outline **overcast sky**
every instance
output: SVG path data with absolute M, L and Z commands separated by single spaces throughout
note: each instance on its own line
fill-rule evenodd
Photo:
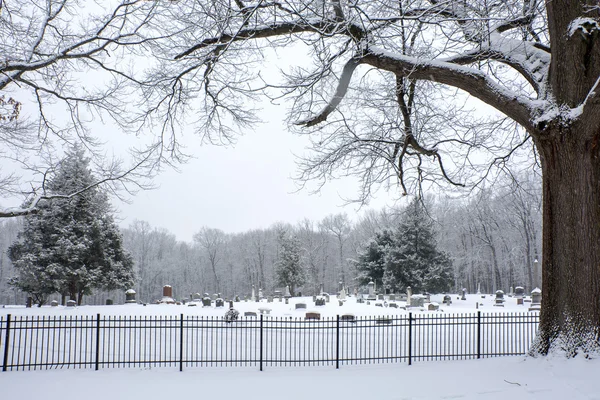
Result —
M 163 172 L 155 182 L 161 187 L 155 190 L 141 192 L 128 204 L 113 202 L 120 211 L 121 226 L 127 226 L 136 219 L 148 221 L 153 227 L 163 227 L 176 235 L 179 240 L 191 241 L 193 234 L 203 226 L 221 229 L 226 232 L 231 233 L 267 227 L 276 222 L 288 222 L 294 224 L 304 218 L 319 221 L 329 214 L 344 212 L 352 219 L 356 219 L 357 211 L 363 213 L 367 208 L 358 209 L 356 204 L 346 205 L 344 200 L 357 194 L 357 182 L 347 179 L 329 182 L 318 194 L 312 194 L 307 188 L 299 191 L 292 178 L 296 171 L 294 154 L 302 154 L 306 143 L 305 139 L 293 135 L 285 129 L 283 107 L 269 106 L 262 117 L 267 123 L 258 125 L 254 131 L 245 132 L 234 147 L 200 146 L 198 137 L 186 137 L 187 150 L 196 158 L 180 167 L 180 172 L 170 170 Z M 386 204 L 393 204 L 393 195 L 381 192 L 368 208 L 380 209 Z

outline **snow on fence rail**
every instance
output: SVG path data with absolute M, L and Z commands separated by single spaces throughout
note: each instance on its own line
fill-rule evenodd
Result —
M 42 316 L 0 316 L 0 366 L 2 371 L 59 368 L 158 367 L 175 367 L 226 366 L 254 366 L 262 369 L 267 366 L 312 365 L 336 365 L 364 363 L 406 362 L 410 365 L 413 361 L 460 359 L 526 354 L 536 334 L 539 321 L 539 313 L 478 313 L 471 314 L 422 314 L 418 313 L 389 317 L 338 317 L 315 320 L 261 316 L 240 319 L 229 323 L 222 318 L 190 316 L 115 317 L 87 316 L 50 317 Z

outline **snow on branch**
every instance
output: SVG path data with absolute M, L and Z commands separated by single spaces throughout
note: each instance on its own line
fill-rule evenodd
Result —
M 330 114 L 337 108 L 343 98 L 346 94 L 354 71 L 359 64 L 359 59 L 355 58 L 352 58 L 345 64 L 334 95 L 325 108 L 316 116 L 306 120 L 299 121 L 295 124 L 308 127 L 313 126 L 325 121 Z
M 482 72 L 478 70 L 448 62 L 428 59 L 415 58 L 392 52 L 373 46 L 368 54 L 362 58 L 362 62 L 393 73 L 397 76 L 403 76 L 415 79 L 434 81 L 458 88 L 463 90 L 493 107 L 505 114 L 526 128 L 531 126 L 530 116 L 533 109 L 537 108 L 538 104 L 524 96 L 514 93 L 499 85 Z
M 592 35 L 594 31 L 600 31 L 600 27 L 599 23 L 595 19 L 586 17 L 575 18 L 569 25 L 568 30 L 568 36 L 571 37 L 578 33 L 584 37 Z

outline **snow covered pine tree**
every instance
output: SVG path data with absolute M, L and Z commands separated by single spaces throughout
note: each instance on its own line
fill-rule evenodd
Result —
M 133 260 L 122 248 L 122 238 L 118 227 L 114 221 L 107 195 L 97 186 L 83 148 L 77 146 L 70 149 L 47 184 L 47 192 L 60 197 L 41 201 L 38 206 L 39 212 L 25 216 L 24 228 L 13 245 L 9 249 L 9 256 L 19 274 L 11 279 L 11 284 L 15 287 L 31 294 L 40 306 L 44 303 L 48 295 L 57 292 L 76 300 L 80 306 L 84 295 L 89 294 L 95 288 L 108 290 L 130 288 L 133 284 Z M 61 198 L 61 194 L 69 194 Z

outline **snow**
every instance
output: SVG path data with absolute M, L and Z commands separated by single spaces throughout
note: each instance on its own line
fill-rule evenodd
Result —
M 71 369 L 0 372 L 0 384 L 3 398 L 62 400 L 66 392 L 58 388 L 68 388 L 69 393 L 83 395 L 88 400 L 122 399 L 133 398 L 147 400 L 174 398 L 207 398 L 216 399 L 305 400 L 314 398 L 415 399 L 532 399 L 600 399 L 599 360 L 578 358 L 568 360 L 560 357 L 535 358 L 518 356 L 476 360 L 415 362 L 410 366 L 405 363 L 342 365 L 338 371 L 333 366 L 307 367 L 282 367 L 266 366 L 262 372 L 256 367 L 212 367 L 186 368 L 180 373 L 177 368 L 108 368 L 97 371 L 90 369 Z M 175 314 L 223 316 L 227 308 L 210 308 L 169 305 L 133 305 L 28 308 L 20 306 L 4 306 L 0 314 L 27 315 L 94 315 L 98 313 L 106 315 L 156 315 Z M 356 303 L 354 296 L 348 297 L 343 306 L 339 306 L 335 296 L 331 296 L 331 301 L 322 307 L 314 307 L 311 298 L 292 298 L 288 305 L 277 300 L 272 303 L 243 302 L 234 304 L 238 311 L 254 311 L 268 304 L 274 316 L 303 316 L 305 312 L 315 310 L 326 316 L 348 313 L 359 315 L 372 315 L 406 313 L 406 311 Z M 459 300 L 457 294 L 452 294 L 453 305 L 441 305 L 442 312 L 475 312 L 477 303 L 480 310 L 486 312 L 506 312 L 525 311 L 528 306 L 517 306 L 515 298 L 506 297 L 505 307 L 492 307 L 494 295 L 467 295 L 467 300 Z M 295 311 L 293 305 L 302 301 L 309 305 L 309 310 Z M 431 295 L 432 302 L 442 303 L 443 295 Z
M 0 384 L 4 398 L 60 400 L 65 399 L 65 389 L 72 395 L 84 396 L 88 400 L 125 399 L 161 400 L 178 398 L 288 400 L 331 399 L 467 399 L 487 400 L 496 399 L 543 400 L 564 399 L 574 400 L 600 399 L 600 383 L 597 378 L 600 371 L 600 360 L 545 358 L 505 357 L 489 359 L 445 362 L 435 361 L 416 363 L 411 366 L 404 364 L 384 364 L 343 366 L 338 370 L 332 367 L 270 367 L 261 372 L 254 368 L 208 368 L 186 369 L 181 373 L 175 368 L 141 369 L 64 370 L 0 372 Z
M 319 312 L 322 317 L 333 317 L 347 313 L 351 313 L 358 317 L 363 316 L 383 316 L 404 315 L 410 312 L 426 312 L 428 303 L 421 307 L 413 307 L 408 311 L 401 308 L 379 307 L 374 307 L 375 301 L 368 305 L 365 297 L 365 303 L 357 303 L 355 296 L 347 296 L 340 307 L 337 296 L 331 295 L 330 302 L 323 306 L 315 306 L 312 297 L 300 297 L 290 298 L 288 304 L 275 298 L 272 303 L 268 303 L 266 299 L 256 302 L 248 301 L 234 302 L 234 308 L 242 314 L 247 311 L 258 312 L 260 308 L 268 307 L 272 310 L 269 316 L 280 317 L 304 317 L 305 312 Z M 213 301 L 213 307 L 201 307 L 196 302 L 196 308 L 185 305 L 153 304 L 144 305 L 140 304 L 131 304 L 107 306 L 52 307 L 48 305 L 41 307 L 26 308 L 22 306 L 15 306 L 5 305 L 0 314 L 25 315 L 94 315 L 98 314 L 105 315 L 138 316 L 153 315 L 184 315 L 216 317 L 224 316 L 229 307 L 227 302 L 224 307 L 216 308 Z M 434 294 L 430 296 L 431 302 L 441 304 L 439 312 L 452 313 L 466 313 L 480 311 L 488 313 L 497 312 L 527 312 L 530 303 L 525 301 L 525 305 L 516 305 L 516 298 L 505 297 L 506 301 L 505 307 L 494 307 L 494 295 L 466 294 L 466 300 L 460 300 L 460 295 L 451 293 L 452 305 L 442 304 L 444 294 Z M 305 303 L 309 308 L 296 310 L 294 305 L 298 303 Z M 406 301 L 396 301 L 399 307 L 405 307 Z
M 569 24 L 568 31 L 568 36 L 571 37 L 577 33 L 579 30 L 583 36 L 591 35 L 594 30 L 600 30 L 598 22 L 592 18 L 586 17 L 580 17 L 575 19 Z

